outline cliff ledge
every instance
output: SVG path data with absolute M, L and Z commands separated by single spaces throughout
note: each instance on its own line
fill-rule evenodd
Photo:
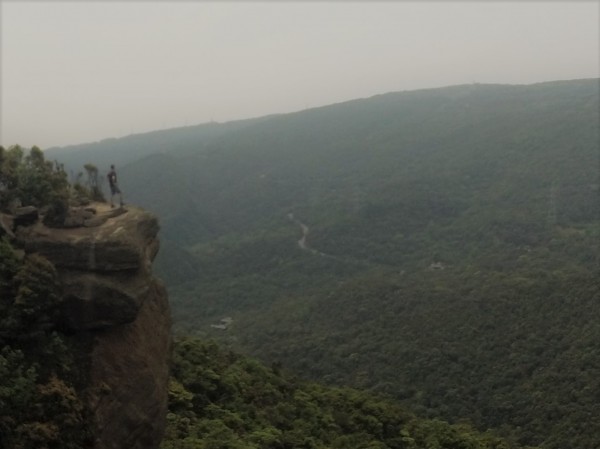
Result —
M 80 388 L 92 414 L 94 449 L 153 449 L 159 446 L 164 430 L 168 396 L 169 363 L 171 342 L 169 305 L 165 288 L 152 274 L 151 264 L 158 251 L 158 221 L 152 214 L 134 207 L 111 209 L 106 204 L 94 204 L 84 210 L 87 218 L 69 228 L 48 228 L 39 220 L 32 225 L 16 227 L 15 238 L 26 253 L 39 253 L 51 261 L 57 269 L 63 288 L 64 298 L 61 311 L 61 326 L 70 337 L 82 342 L 86 354 L 81 354 L 82 377 L 86 380 Z

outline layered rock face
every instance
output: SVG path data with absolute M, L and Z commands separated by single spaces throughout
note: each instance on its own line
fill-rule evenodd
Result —
M 76 339 L 90 342 L 84 365 L 86 384 L 82 388 L 93 417 L 94 449 L 150 449 L 157 448 L 163 436 L 168 397 L 168 366 L 171 342 L 169 306 L 164 286 L 152 275 L 151 264 L 158 250 L 158 223 L 153 215 L 136 208 L 110 209 L 105 205 L 95 204 L 93 216 L 85 225 L 68 229 L 51 229 L 38 222 L 31 226 L 17 228 L 16 238 L 27 253 L 38 253 L 49 259 L 58 270 L 64 289 L 64 301 L 61 315 L 63 328 Z

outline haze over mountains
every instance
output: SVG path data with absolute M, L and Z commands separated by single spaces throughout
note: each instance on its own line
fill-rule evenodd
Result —
M 213 123 L 46 151 L 48 159 L 57 159 L 76 171 L 89 162 L 103 170 L 116 163 L 126 199 L 159 214 L 163 246 L 158 265 L 169 288 L 177 327 L 183 332 L 208 335 L 270 362 L 277 362 L 306 377 L 370 389 L 396 397 L 427 416 L 454 420 L 467 419 L 480 429 L 495 428 L 520 443 L 552 448 L 589 448 L 596 444 L 600 428 L 594 409 L 600 399 L 600 296 L 598 278 L 600 224 L 599 135 L 599 80 L 591 79 L 518 86 L 477 84 L 388 94 L 295 113 L 222 124 Z M 233 320 L 224 330 L 210 327 L 227 316 Z M 297 242 L 308 229 L 303 250 Z

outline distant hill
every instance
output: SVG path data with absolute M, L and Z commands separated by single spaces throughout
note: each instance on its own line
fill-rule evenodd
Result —
M 200 144 L 213 141 L 224 134 L 246 127 L 265 118 L 229 122 L 224 124 L 214 122 L 198 125 L 130 135 L 122 138 L 109 138 L 96 142 L 49 148 L 45 150 L 46 156 L 64 162 L 67 170 L 75 173 L 82 170 L 83 164 L 92 163 L 100 169 L 107 171 L 111 163 L 120 166 L 140 159 L 151 154 L 175 151 L 183 152 L 196 150 Z
M 593 408 L 600 394 L 600 311 L 598 273 L 600 249 L 599 79 L 516 86 L 478 84 L 387 94 L 294 113 L 223 125 L 203 125 L 193 137 L 188 129 L 136 136 L 145 157 L 116 160 L 127 199 L 157 212 L 161 218 L 163 249 L 158 262 L 169 287 L 179 330 L 211 336 L 271 362 L 277 361 L 307 377 L 366 388 L 392 395 L 432 418 L 467 419 L 482 430 L 492 426 L 522 444 L 554 448 L 592 448 L 600 429 Z M 82 147 L 75 153 L 100 166 L 129 141 L 122 139 Z M 226 316 L 234 320 L 225 330 L 210 327 Z M 74 159 L 59 149 L 47 152 L 71 164 Z M 305 251 L 297 244 L 303 233 L 300 222 L 308 229 Z

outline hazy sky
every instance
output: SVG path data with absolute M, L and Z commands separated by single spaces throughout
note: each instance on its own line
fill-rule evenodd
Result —
M 227 2 L 97 2 L 1 1 L 1 117 L 0 143 L 46 148 L 210 121 L 224 121 L 288 112 L 389 92 L 476 82 L 522 84 L 553 80 L 599 77 L 599 35 L 600 1 L 510 2 L 471 1 L 415 2 L 336 1 L 274 2 L 235 1 Z

